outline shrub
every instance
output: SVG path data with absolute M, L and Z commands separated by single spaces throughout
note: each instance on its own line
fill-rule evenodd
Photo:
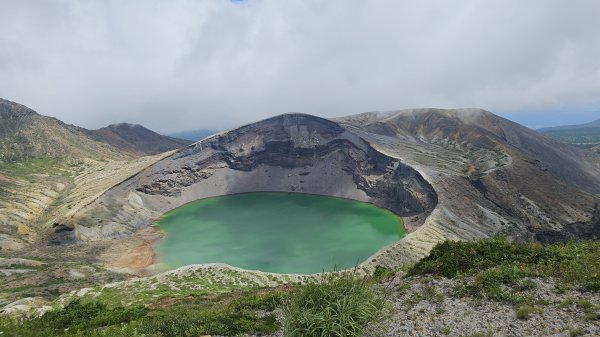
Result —
M 120 306 L 112 308 L 101 302 L 95 301 L 74 301 L 61 310 L 51 311 L 40 317 L 26 320 L 22 323 L 6 318 L 0 318 L 0 336 L 75 336 L 79 337 L 122 336 L 176 336 L 225 335 L 229 336 L 262 333 L 273 333 L 281 328 L 274 315 L 268 313 L 283 303 L 284 293 L 273 289 L 264 294 L 251 293 L 231 294 L 223 297 L 211 298 L 190 297 L 165 307 L 157 307 L 150 309 L 143 306 L 124 307 Z M 263 312 L 260 316 L 256 311 L 261 309 Z
M 541 313 L 542 311 L 541 309 L 533 307 L 529 305 L 523 305 L 516 310 L 516 316 L 518 319 L 525 320 L 529 319 L 529 316 L 534 313 Z
M 82 302 L 78 300 L 70 303 L 61 310 L 51 311 L 38 318 L 27 320 L 21 325 L 15 322 L 5 319 L 0 323 L 0 331 L 2 331 L 4 336 L 56 336 L 68 334 L 72 335 L 76 335 L 78 331 L 86 331 L 96 328 L 125 323 L 144 317 L 147 313 L 148 309 L 142 306 L 108 308 L 105 304 L 93 301 L 89 302 Z
M 416 263 L 408 272 L 406 276 L 423 275 L 442 276 L 452 278 L 462 275 L 474 275 L 476 283 L 484 288 L 496 288 L 501 284 L 514 286 L 523 290 L 534 284 L 518 282 L 526 277 L 554 277 L 561 283 L 560 287 L 567 287 L 578 286 L 590 291 L 600 291 L 600 243 L 592 241 L 573 242 L 564 244 L 549 244 L 543 246 L 537 243 L 522 244 L 512 243 L 502 236 L 491 239 L 482 240 L 475 242 L 460 242 L 446 241 L 435 246 L 427 257 Z
M 385 302 L 384 296 L 373 289 L 372 280 L 349 273 L 332 273 L 323 275 L 321 280 L 306 285 L 293 292 L 285 310 L 286 317 L 285 330 L 285 335 L 289 337 L 303 336 L 308 337 L 314 336 L 349 337 L 362 335 L 367 323 L 381 318 Z

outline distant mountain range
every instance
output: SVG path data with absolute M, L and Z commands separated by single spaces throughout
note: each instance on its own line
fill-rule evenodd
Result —
M 582 124 L 551 127 L 538 129 L 537 131 L 549 137 L 559 141 L 565 143 L 588 149 L 593 148 L 598 151 L 598 146 L 600 146 L 600 119 L 592 122 Z
M 88 130 L 84 128 L 66 124 L 55 118 L 43 116 L 23 105 L 0 98 L 0 161 L 15 161 L 38 157 L 90 158 L 101 159 L 124 159 L 159 153 L 183 147 L 191 143 L 190 141 L 160 135 L 139 125 L 117 124 L 96 130 Z
M 218 132 L 217 130 L 211 129 L 198 129 L 196 130 L 191 130 L 172 133 L 168 134 L 168 136 L 180 139 L 188 140 L 193 142 L 198 141 L 214 134 Z
M 591 122 L 581 124 L 560 126 L 541 128 L 536 131 L 538 131 L 544 133 L 559 131 L 572 130 L 590 128 L 595 128 L 600 127 L 600 120 L 596 120 Z

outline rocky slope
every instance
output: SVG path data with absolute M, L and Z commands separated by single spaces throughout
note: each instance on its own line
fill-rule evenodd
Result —
M 419 109 L 382 113 L 367 113 L 330 121 L 312 116 L 297 114 L 282 115 L 214 136 L 180 150 L 114 187 L 86 207 L 60 222 L 73 231 L 64 242 L 93 241 L 131 237 L 137 230 L 148 227 L 154 218 L 167 211 L 192 200 L 224 194 L 254 191 L 282 191 L 324 194 L 371 202 L 391 210 L 404 218 L 409 233 L 403 240 L 378 252 L 367 264 L 394 267 L 419 259 L 437 242 L 448 239 L 472 240 L 503 233 L 517 240 L 562 241 L 578 238 L 597 238 L 600 234 L 600 216 L 594 195 L 600 191 L 600 168 L 589 152 L 557 143 L 531 130 L 482 110 L 472 109 L 453 110 Z
M 20 104 L 5 100 L 0 98 L 0 161 L 18 161 L 40 157 L 85 158 L 91 158 L 104 160 L 109 159 L 125 159 L 130 157 L 111 145 L 95 141 L 86 135 L 86 130 L 72 125 L 68 125 L 54 118 L 43 116 Z
M 584 293 L 577 291 L 557 291 L 555 280 L 531 279 L 532 288 L 525 291 L 525 296 L 539 299 L 545 305 L 538 305 L 525 317 L 519 316 L 520 307 L 509 303 L 479 300 L 455 295 L 456 289 L 462 284 L 458 281 L 446 279 L 436 280 L 422 278 L 402 279 L 398 278 L 384 286 L 392 289 L 393 314 L 383 322 L 372 324 L 366 335 L 370 337 L 405 336 L 542 336 L 595 336 L 600 334 L 600 327 L 596 319 L 589 319 L 586 308 L 596 308 L 591 312 L 596 312 L 600 306 L 600 295 L 596 293 Z
M 0 161 L 18 161 L 41 157 L 55 157 L 76 159 L 89 158 L 102 160 L 117 159 L 128 159 L 148 155 L 152 155 L 177 149 L 189 144 L 191 142 L 170 137 L 160 135 L 139 125 L 132 125 L 124 123 L 111 125 L 97 130 L 89 130 L 79 127 L 66 124 L 55 118 L 43 116 L 23 105 L 0 98 Z
M 156 134 L 149 130 L 134 126 L 130 132 L 120 127 L 113 127 L 92 131 L 66 124 L 54 118 L 43 116 L 20 104 L 0 99 L 0 252 L 17 251 L 35 243 L 47 244 L 46 235 L 58 218 L 63 218 L 90 202 L 101 193 L 162 157 L 140 157 L 146 153 L 153 153 L 163 149 L 170 150 L 181 147 L 186 143 Z

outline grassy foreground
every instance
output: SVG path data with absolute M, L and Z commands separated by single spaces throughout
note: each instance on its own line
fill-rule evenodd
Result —
M 21 321 L 6 319 L 0 320 L 0 331 L 3 336 L 164 336 L 170 337 L 207 335 L 234 336 L 248 334 L 267 334 L 279 331 L 283 326 L 276 316 L 285 316 L 285 336 L 360 336 L 368 322 L 378 319 L 385 302 L 382 294 L 374 289 L 373 279 L 369 277 L 359 277 L 355 273 L 343 272 L 323 275 L 321 279 L 310 282 L 303 286 L 288 286 L 273 288 L 253 288 L 221 294 L 190 294 L 186 297 L 165 295 L 149 305 L 132 304 L 128 306 L 114 305 L 114 301 L 102 302 L 102 296 L 97 299 L 75 299 L 59 310 L 51 311 L 40 317 Z
M 439 244 L 433 248 L 429 255 L 414 265 L 406 276 L 424 275 L 442 276 L 448 278 L 460 278 L 465 280 L 464 291 L 490 299 L 499 301 L 510 300 L 510 294 L 503 292 L 503 285 L 527 287 L 528 279 L 533 278 L 552 278 L 557 281 L 557 287 L 564 289 L 577 289 L 585 291 L 600 291 L 600 243 L 595 241 L 586 241 L 557 244 L 542 245 L 537 243 L 521 244 L 515 244 L 502 237 L 474 242 L 455 242 L 449 241 Z
M 113 301 L 104 302 L 108 297 L 74 299 L 61 309 L 49 312 L 40 317 L 21 321 L 4 318 L 0 320 L 1 336 L 176 336 L 268 334 L 283 330 L 285 336 L 363 336 L 368 323 L 382 319 L 387 300 L 386 279 L 393 279 L 398 272 L 381 267 L 370 277 L 361 277 L 353 273 L 326 274 L 303 285 L 239 289 L 225 293 L 187 292 L 185 296 L 175 295 L 165 292 L 150 302 L 129 301 L 128 305 Z M 524 319 L 539 311 L 537 299 L 528 297 L 526 290 L 535 286 L 534 279 L 551 279 L 557 290 L 589 292 L 600 292 L 600 243 L 589 241 L 574 243 L 545 245 L 512 243 L 502 237 L 474 242 L 445 242 L 436 246 L 429 255 L 410 268 L 403 281 L 423 283 L 426 279 L 443 278 L 453 279 L 457 296 L 467 296 L 483 301 L 511 303 L 517 308 L 517 319 Z M 579 303 L 585 310 L 587 320 L 598 321 L 598 309 L 588 303 Z

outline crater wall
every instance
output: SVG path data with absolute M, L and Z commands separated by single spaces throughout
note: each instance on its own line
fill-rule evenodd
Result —
M 390 210 L 400 216 L 410 216 L 420 214 L 429 214 L 437 204 L 437 196 L 431 185 L 416 171 L 396 158 L 390 157 L 376 150 L 360 137 L 329 120 L 302 114 L 288 114 L 269 119 L 216 135 L 182 149 L 110 189 L 61 225 L 61 241 L 94 241 L 130 235 L 137 230 L 150 225 L 155 218 L 170 210 L 195 200 L 220 195 L 260 191 L 273 191 L 327 195 L 368 202 Z M 64 231 L 66 226 L 72 231 Z

